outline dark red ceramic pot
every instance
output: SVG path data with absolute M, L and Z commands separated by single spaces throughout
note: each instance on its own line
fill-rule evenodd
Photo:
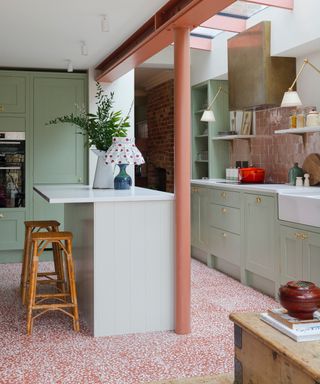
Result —
M 287 310 L 289 315 L 302 320 L 313 319 L 313 314 L 320 306 L 320 288 L 315 285 L 314 283 L 305 281 L 290 281 L 279 289 L 279 296 L 281 305 Z

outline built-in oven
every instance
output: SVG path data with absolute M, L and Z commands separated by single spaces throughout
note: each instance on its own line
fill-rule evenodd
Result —
M 6 208 L 25 207 L 25 132 L 0 132 L 0 208 Z

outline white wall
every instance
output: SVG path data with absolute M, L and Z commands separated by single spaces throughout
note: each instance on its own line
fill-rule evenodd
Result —
M 134 70 L 132 70 L 112 83 L 102 83 L 103 88 L 107 93 L 114 92 L 114 111 L 121 110 L 124 116 L 127 115 L 134 100 Z M 96 92 L 96 84 L 94 76 L 94 70 L 90 68 L 89 73 L 89 112 L 96 112 L 95 96 Z M 92 185 L 96 166 L 97 157 L 91 150 L 89 153 L 89 184 Z M 134 137 L 134 105 L 132 107 L 129 120 L 130 124 L 130 128 L 128 128 L 128 137 Z M 132 178 L 134 174 L 132 165 L 126 169 Z

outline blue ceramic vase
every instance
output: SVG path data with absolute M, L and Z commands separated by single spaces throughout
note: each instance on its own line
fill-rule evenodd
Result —
M 118 164 L 120 171 L 118 175 L 114 178 L 114 189 L 117 190 L 126 190 L 130 189 L 132 184 L 132 180 L 130 176 L 126 173 L 126 168 L 128 164 Z

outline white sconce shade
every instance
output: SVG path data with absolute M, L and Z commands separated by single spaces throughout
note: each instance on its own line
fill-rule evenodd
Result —
M 201 119 L 199 120 L 206 122 L 212 122 L 216 121 L 215 118 L 214 114 L 212 110 L 205 110 L 202 115 Z
M 68 60 L 67 63 L 67 72 L 71 72 L 69 73 L 73 72 L 73 65 L 71 60 Z
M 290 107 L 301 106 L 302 104 L 302 103 L 297 92 L 295 91 L 290 91 L 290 90 L 286 92 L 285 91 L 281 105 L 281 107 Z

